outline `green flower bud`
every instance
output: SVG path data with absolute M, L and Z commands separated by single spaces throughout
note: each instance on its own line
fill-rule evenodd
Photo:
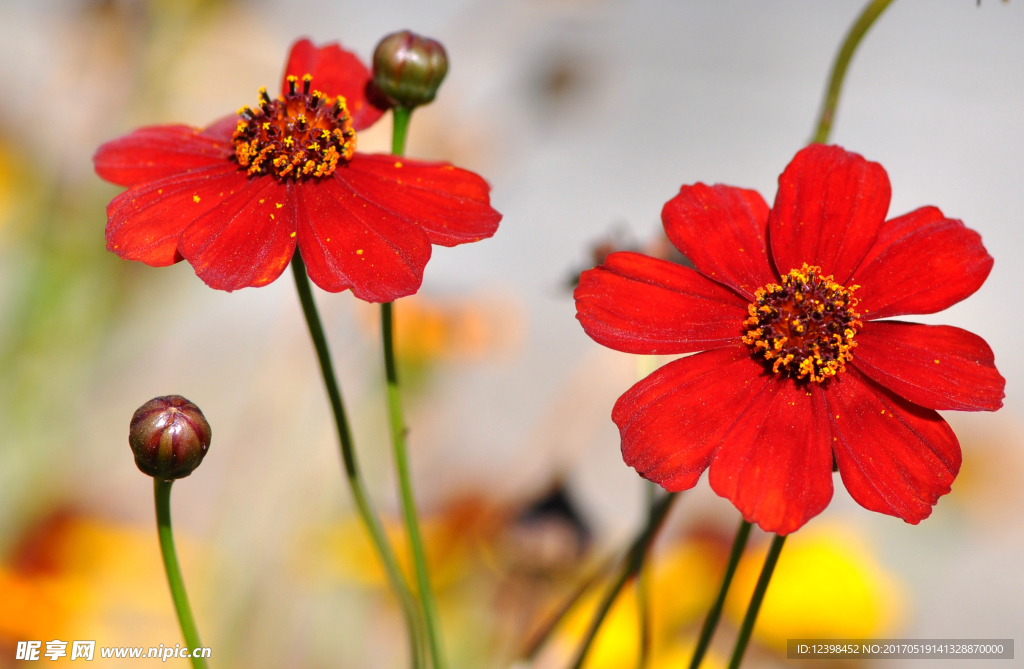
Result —
M 211 428 L 200 409 L 184 397 L 172 395 L 154 398 L 143 405 L 134 413 L 130 424 L 129 443 L 135 457 L 136 464 L 143 473 L 162 480 L 171 480 L 185 477 L 198 467 L 207 452 L 211 438 Z
M 433 100 L 448 70 L 447 56 L 444 47 L 437 41 L 417 35 L 407 30 L 388 35 L 382 39 L 375 49 L 373 60 L 373 75 L 375 84 L 394 104 L 410 108 L 429 103 Z

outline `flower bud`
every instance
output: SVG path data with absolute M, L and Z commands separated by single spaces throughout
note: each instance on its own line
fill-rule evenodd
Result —
M 211 439 L 211 428 L 200 409 L 184 397 L 172 395 L 152 399 L 137 409 L 130 422 L 129 441 L 137 466 L 143 473 L 162 480 L 171 480 L 185 477 L 198 467 L 206 453 Z
M 373 59 L 373 78 L 378 88 L 396 104 L 410 108 L 431 102 L 448 71 L 447 55 L 443 46 L 437 41 L 417 35 L 407 30 L 388 35 L 377 45 Z

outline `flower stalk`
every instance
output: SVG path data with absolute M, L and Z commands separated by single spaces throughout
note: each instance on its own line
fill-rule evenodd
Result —
M 584 577 L 579 582 L 569 595 L 524 646 L 524 650 L 519 653 L 516 664 L 532 665 L 535 660 L 560 623 L 565 617 L 596 582 L 600 581 L 618 562 L 615 556 L 603 560 L 600 564 Z
M 606 592 L 579 648 L 571 669 L 581 669 L 591 646 L 604 620 L 626 583 L 640 573 L 650 548 L 657 536 L 673 504 L 678 497 L 678 493 L 668 493 L 659 498 L 649 511 L 648 518 L 643 530 L 630 546 L 618 575 Z
M 418 617 L 415 602 L 402 574 L 394 550 L 389 543 L 378 515 L 373 508 L 358 466 L 350 429 L 326 339 L 301 254 L 297 249 L 291 263 L 299 297 L 318 359 L 334 417 L 346 476 L 361 519 L 368 532 L 384 568 L 389 585 L 396 596 L 402 609 L 409 639 L 411 663 L 415 669 L 423 669 Z
M 392 155 L 404 156 L 407 134 L 411 117 L 412 109 L 404 106 L 397 106 L 392 109 L 393 122 L 392 145 Z
M 742 624 L 740 630 L 729 665 L 727 669 L 738 669 L 741 663 L 751 636 L 763 600 L 782 549 L 786 539 L 786 535 L 776 535 L 773 539 Z
M 706 617 L 690 665 L 690 669 L 698 669 L 709 647 L 721 616 L 722 610 L 736 570 L 750 535 L 752 524 L 742 519 L 734 539 L 718 595 Z
M 816 131 L 812 143 L 826 143 L 830 134 L 846 73 L 851 60 L 862 39 L 877 19 L 894 0 L 871 0 L 857 19 L 846 36 L 833 64 Z
M 637 669 L 645 669 L 649 661 L 652 640 L 650 592 L 651 588 L 651 570 L 646 561 L 640 565 L 637 577 L 637 598 L 639 634 Z M 646 508 L 649 517 L 658 503 L 657 494 L 659 486 L 651 481 L 644 481 Z
M 191 652 L 202 647 L 202 645 L 189 602 L 174 543 L 170 509 L 170 497 L 173 481 L 154 478 L 154 493 L 158 533 L 161 552 L 169 586 L 179 622 L 186 645 Z M 190 652 L 192 669 L 207 669 L 206 659 Z
M 382 340 L 387 391 L 387 402 L 393 449 L 403 515 L 412 558 L 429 649 L 434 669 L 448 669 L 441 633 L 437 603 L 430 580 L 424 544 L 420 528 L 411 477 L 406 436 L 407 432 L 401 399 L 394 348 L 393 302 L 386 302 L 381 305 Z M 393 110 L 393 121 L 392 153 L 399 156 L 404 155 L 405 144 L 412 108 L 397 105 Z

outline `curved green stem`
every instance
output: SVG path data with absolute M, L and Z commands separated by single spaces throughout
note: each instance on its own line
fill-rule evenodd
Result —
M 650 601 L 650 580 L 651 576 L 649 567 L 644 561 L 639 568 L 637 579 L 637 598 L 639 633 L 639 646 L 637 662 L 637 669 L 645 669 L 648 663 L 652 641 Z M 644 482 L 647 513 L 649 517 L 657 503 L 657 495 L 658 485 L 650 481 Z
M 188 599 L 176 552 L 171 521 L 170 504 L 170 497 L 173 481 L 154 478 L 154 493 L 158 533 L 162 556 L 169 586 L 179 622 L 186 645 L 191 653 L 202 646 Z M 192 656 L 191 662 L 194 669 L 208 669 L 205 658 Z
M 345 472 L 359 514 L 384 567 L 389 584 L 396 596 L 402 609 L 409 638 L 411 664 L 417 669 L 423 668 L 418 617 L 414 600 L 402 574 L 395 554 L 387 538 L 382 524 L 372 505 L 358 466 L 351 433 L 324 332 L 312 293 L 310 284 L 300 252 L 296 250 L 291 263 L 300 300 L 314 346 L 317 353 L 325 386 L 335 420 Z
M 846 37 L 834 62 L 816 131 L 812 143 L 824 143 L 828 140 L 834 119 L 839 97 L 847 70 L 853 55 L 864 36 L 875 21 L 894 0 L 871 0 L 854 23 Z
M 773 539 L 742 624 L 728 669 L 738 669 L 741 663 L 751 636 L 760 608 L 787 536 L 776 535 Z
M 548 619 L 544 623 L 536 634 L 531 637 L 517 657 L 518 663 L 529 665 L 533 663 L 541 650 L 557 628 L 559 624 L 588 590 L 618 563 L 618 559 L 610 558 L 604 560 L 597 568 L 580 580 L 577 586 Z
M 645 559 L 673 503 L 678 497 L 678 493 L 668 493 L 660 498 L 650 509 L 645 526 L 641 533 L 630 546 L 618 575 L 606 592 L 579 648 L 572 665 L 573 669 L 581 669 L 588 652 L 604 620 L 625 584 L 640 573 Z
M 742 520 L 735 537 L 717 598 L 708 613 L 703 625 L 693 657 L 689 665 L 690 669 L 698 669 L 707 651 L 721 616 L 722 610 L 734 575 L 745 547 L 748 541 L 752 526 L 749 522 Z
M 430 581 L 422 535 L 420 530 L 411 478 L 406 440 L 406 429 L 400 394 L 394 353 L 393 330 L 393 303 L 388 302 L 381 305 L 381 317 L 388 404 L 393 450 L 398 478 L 403 514 L 409 541 L 426 628 L 427 636 L 434 669 L 447 669 L 436 601 Z
M 436 601 L 430 581 L 422 535 L 420 530 L 411 478 L 406 440 L 407 429 L 405 424 L 394 353 L 393 330 L 393 304 L 389 302 L 381 305 L 382 336 L 387 388 L 388 409 L 391 429 L 392 442 L 404 519 L 414 565 L 427 639 L 434 669 L 447 669 Z M 397 105 L 393 110 L 392 155 L 403 156 L 412 108 Z

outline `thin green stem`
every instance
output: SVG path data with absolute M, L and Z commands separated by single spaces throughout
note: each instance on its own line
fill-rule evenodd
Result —
M 812 143 L 824 143 L 828 140 L 834 119 L 841 90 L 848 67 L 853 56 L 862 39 L 876 20 L 894 0 L 871 0 L 857 19 L 846 36 L 833 64 L 828 86 L 814 137 Z
M 345 472 L 359 514 L 383 565 L 390 587 L 395 594 L 403 611 L 409 640 L 411 664 L 416 669 L 423 668 L 418 617 L 415 602 L 402 574 L 395 554 L 387 538 L 382 524 L 371 504 L 368 492 L 359 470 L 350 429 L 323 328 L 313 296 L 311 287 L 300 252 L 296 250 L 291 262 L 297 290 L 313 343 L 317 353 L 325 386 L 335 420 Z
M 392 146 L 392 154 L 400 156 L 404 155 L 408 129 L 411 117 L 412 109 L 404 106 L 397 106 L 392 109 L 393 123 Z
M 430 581 L 423 541 L 419 525 L 411 478 L 406 440 L 406 429 L 398 381 L 394 352 L 393 329 L 393 303 L 388 302 L 381 305 L 382 336 L 387 387 L 387 394 L 393 450 L 398 478 L 400 498 L 418 585 L 419 595 L 426 627 L 427 637 L 434 669 L 446 669 L 447 665 L 443 645 L 436 601 Z
M 776 535 L 773 539 L 742 624 L 730 662 L 729 669 L 738 669 L 741 663 L 752 633 L 760 608 L 787 536 Z
M 573 669 L 581 669 L 588 652 L 604 620 L 625 584 L 639 573 L 646 557 L 673 503 L 678 497 L 678 493 L 668 493 L 660 498 L 651 508 L 644 528 L 629 548 L 618 575 L 606 592 L 579 648 L 572 666 Z
M 718 624 L 730 585 L 746 545 L 748 541 L 752 526 L 749 522 L 742 520 L 735 537 L 717 598 L 708 613 L 703 625 L 693 657 L 689 665 L 690 669 L 698 669 L 706 653 Z
M 649 566 L 645 561 L 639 569 L 636 592 L 637 598 L 639 632 L 639 643 L 637 663 L 637 669 L 645 669 L 649 660 L 652 638 L 651 626 L 650 581 L 651 576 Z M 649 517 L 657 503 L 657 484 L 649 481 L 644 482 L 646 509 Z
M 202 646 L 188 599 L 176 552 L 171 521 L 170 497 L 173 481 L 154 478 L 154 492 L 158 533 L 162 556 L 170 590 L 185 642 L 191 655 Z M 207 669 L 206 659 L 194 656 L 190 657 L 193 669 Z
M 573 608 L 583 595 L 618 563 L 618 559 L 614 557 L 606 559 L 592 572 L 581 580 L 577 586 L 563 602 L 530 639 L 520 654 L 518 659 L 523 663 L 528 665 L 534 662 L 539 652 L 550 638 L 560 622 Z
M 389 302 L 381 305 L 382 334 L 388 405 L 392 442 L 404 520 L 415 570 L 423 619 L 425 624 L 427 640 L 434 669 L 447 669 L 437 605 L 430 580 L 412 485 L 406 439 L 407 429 L 405 424 L 394 352 L 393 317 L 393 304 Z M 404 155 L 412 108 L 400 106 L 393 107 L 392 154 L 399 156 Z

